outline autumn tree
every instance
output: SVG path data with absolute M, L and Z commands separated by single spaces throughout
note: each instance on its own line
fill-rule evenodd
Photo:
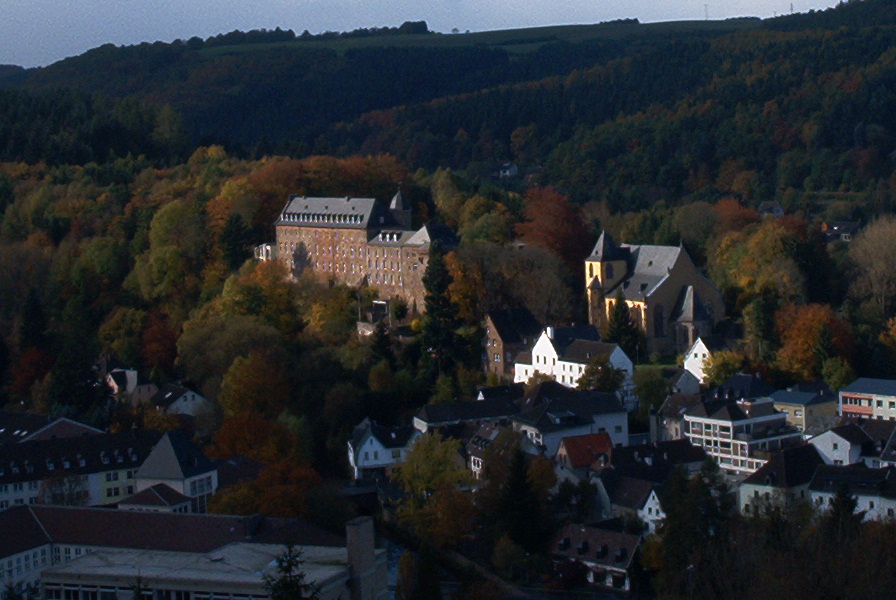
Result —
M 246 411 L 259 413 L 271 418 L 276 417 L 283 409 L 290 399 L 292 386 L 289 375 L 291 371 L 288 359 L 283 351 L 272 349 L 252 349 L 248 355 L 236 357 L 222 378 L 218 400 L 227 416 Z
M 777 354 L 777 364 L 781 369 L 802 380 L 814 380 L 821 377 L 823 364 L 829 358 L 840 358 L 847 361 L 851 359 L 854 349 L 852 332 L 848 323 L 836 315 L 830 306 L 817 304 L 801 305 L 788 304 L 779 310 L 776 316 L 776 326 L 781 342 L 781 347 Z
M 593 236 L 585 222 L 581 210 L 571 202 L 568 197 L 552 188 L 531 188 L 526 192 L 524 210 L 524 221 L 516 226 L 517 235 L 523 242 L 544 248 L 554 253 L 566 264 L 571 273 L 578 273 L 581 269 L 582 262 L 593 246 Z
M 858 273 L 853 286 L 853 293 L 861 297 L 870 297 L 877 305 L 883 318 L 889 318 L 893 312 L 893 300 L 896 295 L 896 273 L 892 267 L 896 262 L 896 217 L 889 215 L 882 215 L 872 222 L 850 243 L 849 255 L 856 267 Z
M 624 369 L 617 368 L 610 364 L 609 359 L 609 355 L 603 354 L 599 354 L 594 357 L 588 362 L 582 375 L 578 380 L 577 385 L 577 389 L 582 390 L 593 390 L 614 393 L 618 391 L 622 386 L 626 377 L 626 373 Z
M 743 355 L 737 352 L 724 350 L 719 350 L 712 353 L 706 362 L 704 369 L 706 382 L 709 387 L 714 387 L 719 385 L 732 376 L 740 372 L 746 364 Z

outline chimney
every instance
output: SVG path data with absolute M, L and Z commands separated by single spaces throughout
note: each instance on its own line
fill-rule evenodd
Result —
M 347 555 L 350 579 L 349 584 L 351 600 L 375 600 L 387 587 L 387 577 L 384 563 L 378 564 L 375 553 L 375 543 L 373 521 L 372 517 L 367 516 L 354 519 L 346 523 Z
M 546 330 L 547 336 L 552 340 L 554 339 L 555 329 L 552 325 L 546 328 Z

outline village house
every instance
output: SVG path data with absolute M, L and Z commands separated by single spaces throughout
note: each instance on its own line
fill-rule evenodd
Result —
M 404 462 L 407 453 L 422 433 L 418 430 L 410 426 L 390 428 L 381 425 L 366 417 L 353 431 L 352 438 L 347 442 L 349 463 L 354 479 L 387 477 Z
M 628 445 L 628 414 L 613 394 L 593 391 L 583 391 L 566 388 L 551 381 L 540 384 L 528 397 L 521 412 L 511 417 L 514 429 L 524 434 L 550 458 L 554 457 L 563 437 L 596 433 L 607 433 L 615 446 Z
M 609 465 L 614 444 L 607 432 L 563 437 L 554 458 L 555 471 L 557 478 L 558 484 L 568 481 L 574 484 L 590 480 L 593 473 Z
M 657 442 L 662 441 L 683 439 L 683 431 L 684 415 L 687 409 L 700 403 L 701 399 L 700 394 L 690 394 L 674 393 L 669 395 L 658 409 L 649 415 L 651 440 Z
M 685 352 L 683 364 L 684 369 L 691 373 L 697 379 L 700 384 L 706 383 L 706 369 L 711 359 L 714 350 L 710 348 L 710 344 L 702 337 L 698 337 L 691 347 Z
M 114 396 L 135 406 L 147 401 L 158 391 L 158 387 L 135 369 L 114 368 L 108 373 L 105 380 Z
M 456 400 L 438 403 L 429 403 L 423 406 L 413 418 L 413 426 L 422 433 L 426 433 L 431 429 L 460 424 L 489 424 L 496 425 L 509 423 L 509 418 L 520 411 L 519 406 L 505 397 L 500 396 L 493 399 L 474 400 Z
M 604 469 L 596 480 L 598 487 L 598 495 L 601 500 L 601 505 L 609 507 L 609 517 L 621 517 L 625 519 L 636 519 L 645 525 L 644 534 L 650 534 L 655 533 L 666 515 L 662 508 L 658 493 L 659 485 L 650 481 L 623 475 L 613 469 Z
M 834 503 L 834 498 L 840 489 L 845 487 L 849 494 L 856 499 L 856 513 L 861 514 L 864 520 L 893 519 L 896 515 L 896 468 L 890 467 L 872 468 L 861 465 L 821 465 L 816 470 L 809 487 L 812 502 L 820 509 L 829 508 Z
M 514 367 L 518 356 L 521 352 L 528 351 L 543 330 L 542 326 L 526 308 L 510 308 L 491 311 L 485 317 L 485 369 L 487 373 L 493 373 L 507 380 L 514 380 Z
M 103 433 L 100 429 L 63 417 L 55 417 L 35 414 L 4 411 L 0 410 L 0 446 L 9 443 L 19 443 L 33 441 L 76 437 Z
M 149 403 L 158 411 L 170 415 L 186 415 L 194 417 L 212 408 L 206 398 L 191 389 L 175 384 L 165 384 L 149 399 Z
M 416 230 L 412 228 L 411 208 L 399 191 L 392 199 L 387 209 L 374 198 L 335 198 L 291 196 L 275 224 L 276 242 L 272 247 L 261 247 L 255 250 L 257 260 L 281 260 L 295 276 L 307 269 L 327 280 L 351 286 L 376 288 L 383 299 L 402 298 L 413 312 L 423 310 L 424 289 L 422 281 L 428 262 L 430 245 L 434 241 L 431 229 L 426 226 Z
M 535 342 L 530 352 L 519 353 L 515 367 L 514 382 L 524 383 L 537 373 L 544 375 L 568 387 L 576 387 L 588 364 L 598 357 L 606 357 L 609 365 L 624 372 L 625 377 L 619 393 L 625 407 L 633 411 L 637 406 L 637 398 L 634 394 L 633 365 L 632 361 L 618 345 L 600 341 L 600 333 L 592 326 L 573 326 L 569 327 L 546 327 Z
M 776 409 L 786 414 L 788 423 L 802 432 L 810 433 L 823 431 L 835 423 L 837 416 L 837 396 L 824 384 L 812 386 L 806 384 L 772 392 L 770 396 L 774 403 Z
M 698 337 L 711 335 L 715 325 L 725 317 L 724 303 L 718 288 L 698 271 L 683 247 L 621 244 L 617 246 L 605 230 L 600 236 L 591 254 L 585 261 L 585 283 L 588 296 L 589 322 L 602 331 L 606 329 L 617 297 L 621 294 L 628 307 L 634 321 L 645 335 L 649 352 L 663 354 L 682 352 L 693 346 Z
M 182 430 L 174 430 L 164 434 L 135 473 L 135 492 L 141 492 L 159 484 L 164 484 L 176 492 L 190 498 L 190 511 L 197 513 L 207 512 L 208 501 L 218 488 L 218 477 L 217 468 L 192 441 L 187 433 Z
M 810 502 L 809 486 L 817 468 L 824 464 L 824 460 L 813 444 L 808 444 L 784 449 L 771 455 L 767 463 L 743 480 L 738 487 L 738 504 L 742 514 L 761 515 L 767 507 L 781 507 L 799 501 Z
M 632 573 L 636 554 L 640 547 L 641 540 L 639 536 L 575 524 L 568 524 L 561 531 L 557 537 L 551 553 L 555 564 L 555 569 L 564 562 L 575 562 L 586 568 L 586 581 L 596 586 L 626 592 L 632 589 Z

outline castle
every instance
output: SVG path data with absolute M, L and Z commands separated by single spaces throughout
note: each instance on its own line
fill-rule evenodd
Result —
M 330 281 L 355 287 L 369 286 L 378 289 L 381 298 L 402 298 L 413 312 L 423 310 L 424 289 L 422 281 L 427 265 L 432 239 L 428 228 L 413 229 L 411 209 L 399 191 L 386 208 L 373 198 L 331 198 L 291 196 L 275 224 L 276 244 L 256 248 L 256 258 L 263 260 L 280 259 L 295 277 L 307 269 Z

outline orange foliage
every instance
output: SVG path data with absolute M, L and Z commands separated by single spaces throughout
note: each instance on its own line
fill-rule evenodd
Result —
M 246 411 L 225 418 L 212 443 L 207 452 L 210 458 L 223 459 L 239 455 L 269 465 L 288 459 L 297 461 L 303 458 L 299 454 L 301 445 L 295 434 L 282 424 L 269 421 L 262 414 Z
M 555 254 L 576 274 L 581 270 L 581 263 L 588 254 L 592 246 L 593 238 L 585 222 L 581 209 L 572 203 L 568 197 L 552 188 L 530 188 L 525 195 L 524 222 L 516 225 L 516 231 L 521 240 L 527 243 L 547 249 Z
M 256 480 L 243 482 L 219 491 L 211 500 L 209 507 L 210 512 L 216 513 L 249 515 L 259 513 L 266 516 L 277 517 L 300 518 L 305 516 L 309 492 L 321 483 L 322 479 L 314 469 L 287 461 L 281 461 L 263 468 Z
M 721 233 L 741 230 L 749 224 L 759 222 L 759 216 L 756 210 L 752 208 L 742 206 L 739 201 L 731 197 L 727 197 L 720 200 L 714 207 L 719 221 L 718 231 Z
M 53 364 L 53 359 L 45 350 L 35 347 L 30 347 L 25 350 L 22 355 L 13 371 L 12 381 L 10 385 L 10 390 L 14 396 L 26 396 L 34 382 L 44 378 L 51 368 Z
M 782 344 L 776 358 L 781 369 L 802 380 L 809 381 L 820 377 L 825 356 L 820 351 L 828 335 L 830 351 L 847 362 L 851 359 L 854 348 L 854 342 L 849 322 L 837 317 L 830 305 L 816 304 L 801 305 L 787 304 L 776 313 L 776 328 Z

